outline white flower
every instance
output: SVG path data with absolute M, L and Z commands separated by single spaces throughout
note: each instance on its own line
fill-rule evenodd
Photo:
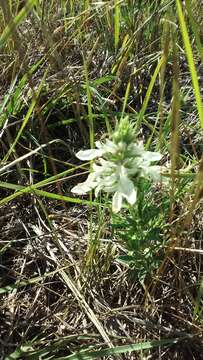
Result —
M 112 137 L 113 141 L 108 139 L 103 143 L 98 140 L 95 144 L 97 149 L 90 149 L 78 152 L 76 155 L 80 160 L 95 160 L 93 164 L 92 172 L 88 177 L 86 181 L 75 186 L 71 191 L 79 195 L 85 194 L 92 190 L 95 191 L 96 198 L 101 190 L 107 193 L 114 193 L 112 201 L 112 209 L 115 213 L 119 212 L 123 205 L 123 201 L 127 201 L 131 205 L 135 204 L 137 197 L 137 183 L 140 178 L 146 178 L 157 182 L 161 180 L 160 170 L 160 166 L 150 164 L 153 162 L 161 160 L 162 155 L 157 152 L 145 151 L 144 147 L 142 142 L 136 143 L 134 141 L 133 128 L 130 124 L 127 132 L 124 127 L 128 125 L 126 118 L 121 127 L 121 132 L 118 127 L 116 134 L 117 135 Z
M 95 195 L 98 196 L 99 192 L 103 190 L 108 193 L 114 193 L 112 205 L 113 212 L 117 213 L 121 209 L 124 198 L 128 203 L 132 205 L 136 202 L 137 194 L 137 190 L 134 184 L 129 178 L 127 173 L 127 169 L 123 166 L 114 164 L 113 162 L 105 161 L 104 159 L 100 159 L 98 162 L 102 164 L 100 165 L 93 164 L 93 171 L 88 177 L 86 181 L 75 186 L 71 191 L 79 195 L 85 194 L 94 189 L 95 191 Z

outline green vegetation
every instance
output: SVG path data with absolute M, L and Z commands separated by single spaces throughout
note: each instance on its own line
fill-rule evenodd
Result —
M 202 245 L 203 223 L 202 217 L 203 175 L 202 141 L 203 129 L 202 71 L 203 53 L 203 5 L 201 0 L 114 0 L 102 1 L 80 0 L 0 0 L 0 195 L 0 299 L 0 359 L 172 359 L 201 359 L 203 351 L 202 338 L 202 288 Z

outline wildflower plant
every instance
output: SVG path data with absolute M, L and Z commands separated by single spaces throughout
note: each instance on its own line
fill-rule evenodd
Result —
M 137 279 L 143 284 L 146 280 L 150 278 L 154 271 L 159 268 L 165 256 L 165 247 L 167 244 L 167 234 L 169 231 L 166 221 L 168 212 L 169 211 L 170 201 L 167 191 L 161 192 L 159 188 L 155 187 L 152 188 L 150 182 L 144 180 L 139 183 L 139 195 L 137 199 L 136 206 L 130 208 L 128 212 L 125 213 L 124 217 L 122 213 L 112 215 L 111 223 L 113 238 L 117 239 L 123 246 L 116 259 L 130 270 L 130 276 Z
M 85 182 L 79 184 L 72 189 L 72 192 L 81 195 L 85 194 L 94 189 L 96 198 L 101 191 L 113 194 L 112 203 L 112 209 L 114 213 L 118 213 L 126 201 L 130 206 L 135 204 L 137 199 L 138 185 L 141 179 L 146 179 L 155 182 L 160 182 L 161 176 L 160 166 L 154 164 L 155 161 L 159 161 L 162 157 L 161 153 L 148 151 L 145 150 L 142 142 L 136 142 L 136 135 L 134 125 L 129 121 L 128 117 L 121 119 L 110 139 L 106 139 L 104 142 L 98 141 L 94 142 L 97 148 L 79 151 L 76 155 L 82 161 L 93 160 L 92 170 Z

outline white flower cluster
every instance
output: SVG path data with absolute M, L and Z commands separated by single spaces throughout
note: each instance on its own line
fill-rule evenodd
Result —
M 101 190 L 107 193 L 114 193 L 112 203 L 112 210 L 116 213 L 120 211 L 124 199 L 131 205 L 135 204 L 137 197 L 137 189 L 136 184 L 139 178 L 143 177 L 158 182 L 161 180 L 160 166 L 151 165 L 151 162 L 158 161 L 163 157 L 160 153 L 156 152 L 145 151 L 143 143 L 134 143 L 134 134 L 130 133 L 135 130 L 126 118 L 120 123 L 111 140 L 107 139 L 103 144 L 99 141 L 95 142 L 96 149 L 91 149 L 78 152 L 76 155 L 79 159 L 85 161 L 90 160 L 94 160 L 92 171 L 85 182 L 79 184 L 72 189 L 72 192 L 80 195 L 85 194 L 94 189 L 96 198 Z

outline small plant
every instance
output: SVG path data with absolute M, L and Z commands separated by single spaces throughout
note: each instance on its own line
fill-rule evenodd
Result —
M 96 197 L 102 191 L 109 193 L 114 193 L 112 203 L 112 207 L 113 213 L 117 214 L 121 209 L 125 201 L 129 204 L 128 209 L 128 214 L 113 216 L 113 228 L 117 236 L 125 243 L 127 254 L 119 256 L 118 260 L 135 270 L 140 281 L 144 281 L 146 275 L 150 273 L 159 266 L 160 261 L 159 250 L 163 248 L 162 240 L 160 236 L 160 231 L 163 220 L 160 215 L 160 211 L 153 202 L 150 190 L 152 182 L 161 182 L 161 166 L 150 164 L 161 159 L 162 155 L 157 152 L 146 151 L 142 142 L 136 142 L 136 133 L 133 125 L 129 122 L 128 117 L 124 117 L 117 126 L 110 139 L 108 139 L 103 143 L 96 141 L 96 149 L 91 149 L 77 152 L 76 156 L 81 160 L 94 160 L 92 167 L 92 171 L 85 182 L 78 184 L 71 191 L 80 195 L 85 194 L 94 189 Z
M 155 182 L 161 182 L 161 170 L 160 166 L 150 164 L 156 161 L 160 160 L 162 156 L 160 153 L 156 152 L 145 151 L 144 147 L 142 142 L 136 142 L 136 136 L 134 126 L 129 122 L 128 117 L 124 117 L 120 122 L 112 135 L 111 139 L 107 139 L 103 144 L 99 140 L 95 143 L 97 148 L 80 151 L 75 155 L 81 160 L 95 160 L 92 167 L 93 171 L 89 175 L 86 181 L 82 183 L 80 183 L 72 189 L 72 192 L 80 195 L 85 194 L 94 189 L 96 198 L 101 190 L 107 193 L 114 193 L 112 201 L 112 209 L 114 213 L 118 213 L 122 207 L 125 199 L 129 205 L 134 205 L 137 199 L 138 185 L 141 179 L 148 179 Z
M 142 142 L 136 142 L 136 135 L 134 127 L 129 121 L 127 116 L 120 121 L 110 139 L 108 139 L 103 143 L 96 141 L 96 149 L 91 149 L 83 151 L 79 151 L 76 155 L 80 160 L 94 160 L 92 167 L 92 171 L 85 182 L 78 184 L 71 191 L 80 195 L 85 194 L 94 189 L 96 197 L 102 191 L 109 193 L 114 193 L 112 203 L 112 207 L 113 213 L 117 214 L 121 209 L 125 200 L 128 205 L 128 214 L 113 216 L 113 228 L 126 247 L 127 254 L 119 256 L 119 260 L 135 270 L 142 281 L 146 275 L 159 266 L 160 258 L 156 256 L 163 247 L 160 235 L 160 230 L 163 222 L 160 213 L 160 209 L 157 209 L 151 197 L 151 182 L 161 182 L 161 166 L 151 164 L 161 159 L 162 155 L 157 152 L 151 152 L 145 150 Z
M 169 207 L 169 198 L 163 194 L 161 199 L 157 199 L 159 198 L 160 189 L 154 187 L 152 192 L 150 181 L 143 181 L 139 186 L 139 196 L 136 203 L 125 216 L 125 217 L 120 214 L 114 215 L 112 219 L 112 225 L 114 237 L 121 239 L 123 251 L 123 253 L 118 256 L 118 261 L 125 265 L 132 271 L 132 275 L 136 277 L 143 283 L 146 278 L 152 274 L 152 272 L 158 268 L 164 258 L 165 250 L 164 252 L 166 226 L 166 213 L 168 213 Z

